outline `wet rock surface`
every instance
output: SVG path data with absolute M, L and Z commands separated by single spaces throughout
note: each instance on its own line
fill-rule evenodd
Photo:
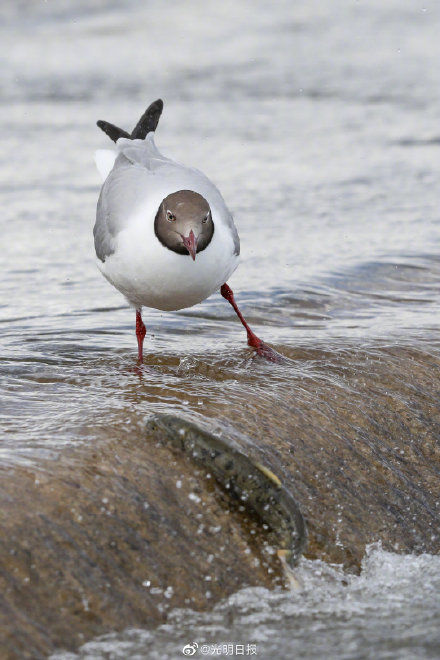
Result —
M 257 522 L 247 516 L 201 472 L 194 471 L 189 463 L 173 455 L 143 433 L 136 438 L 120 437 L 98 448 L 67 452 L 62 460 L 50 464 L 40 463 L 38 469 L 18 467 L 1 475 L 2 510 L 1 514 L 0 581 L 3 650 L 13 657 L 38 658 L 57 647 L 73 648 L 96 633 L 123 627 L 163 621 L 169 609 L 178 605 L 206 609 L 224 595 L 244 585 L 270 584 L 283 582 L 279 562 L 263 548 L 270 538 Z
M 340 351 L 340 355 L 318 355 L 311 351 L 290 353 L 294 358 L 307 359 L 314 373 L 309 383 L 307 377 L 301 382 L 301 404 L 295 402 L 295 387 L 289 392 L 277 394 L 277 436 L 269 426 L 274 411 L 269 402 L 259 408 L 257 416 L 252 414 L 252 400 L 244 407 L 245 423 L 235 418 L 234 423 L 238 429 L 245 428 L 257 441 L 267 434 L 273 437 L 273 470 L 280 464 L 278 472 L 287 487 L 292 489 L 307 519 L 310 538 L 307 556 L 324 558 L 358 570 L 366 543 L 382 540 L 386 549 L 401 552 L 440 552 L 440 502 L 439 497 L 440 439 L 440 363 L 435 355 L 405 347 L 394 346 L 371 351 L 371 347 Z
M 1 553 L 2 634 L 10 657 L 42 657 L 53 648 L 72 648 L 101 632 L 164 621 L 170 608 L 190 606 L 194 609 L 208 609 L 221 598 L 244 586 L 287 584 L 276 552 L 277 536 L 215 482 L 208 469 L 170 446 L 144 420 L 136 426 L 134 413 L 130 431 L 114 431 L 95 445 L 67 449 L 56 459 L 38 461 L 38 467 L 18 465 L 2 471 Z M 434 354 L 403 347 L 384 347 L 375 351 L 358 349 L 325 355 L 307 351 L 283 351 L 292 362 L 291 388 L 278 387 L 279 373 L 256 360 L 253 368 L 266 370 L 265 384 L 242 383 L 242 397 L 206 407 L 199 423 L 273 471 L 294 495 L 307 520 L 310 540 L 305 556 L 341 563 L 356 573 L 367 544 L 380 539 L 385 550 L 435 553 L 439 551 L 439 443 L 440 423 L 438 407 L 440 364 Z M 307 363 L 310 376 L 295 378 L 296 370 Z M 212 367 L 209 378 L 224 377 L 224 370 Z M 205 371 L 193 365 L 193 373 Z

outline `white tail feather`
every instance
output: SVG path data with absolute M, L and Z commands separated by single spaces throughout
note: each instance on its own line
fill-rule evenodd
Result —
M 95 164 L 103 180 L 105 180 L 112 169 L 116 158 L 118 154 L 116 151 L 112 150 L 105 149 L 101 149 L 96 151 L 94 155 Z

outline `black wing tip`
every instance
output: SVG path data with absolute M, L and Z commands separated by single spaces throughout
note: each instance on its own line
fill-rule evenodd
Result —
M 104 132 L 115 142 L 121 137 L 130 138 L 130 136 L 127 132 L 120 128 L 108 122 L 99 119 L 96 123 L 99 128 Z
M 157 113 L 161 114 L 163 110 L 164 104 L 163 100 L 160 98 L 150 103 L 142 116 L 143 117 L 151 116 L 156 114 Z
M 155 108 L 161 112 L 163 111 L 164 103 L 162 99 L 160 98 L 159 98 L 150 105 L 150 109 Z
M 158 99 L 150 104 L 136 125 L 132 132 L 131 137 L 133 139 L 144 139 L 149 132 L 154 132 L 156 129 L 163 110 L 163 103 L 162 99 Z
M 96 123 L 99 128 L 111 139 L 115 142 L 121 137 L 129 139 L 144 139 L 149 132 L 153 132 L 156 130 L 164 105 L 163 100 L 160 98 L 150 104 L 136 125 L 131 134 L 124 130 L 104 120 L 98 120 Z

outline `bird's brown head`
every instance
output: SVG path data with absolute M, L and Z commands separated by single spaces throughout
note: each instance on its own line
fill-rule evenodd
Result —
M 187 190 L 180 190 L 169 195 L 162 201 L 156 214 L 154 227 L 156 236 L 163 245 L 178 254 L 189 255 L 194 261 L 197 254 L 206 248 L 211 241 L 214 233 L 214 226 L 210 206 L 203 196 L 193 191 Z

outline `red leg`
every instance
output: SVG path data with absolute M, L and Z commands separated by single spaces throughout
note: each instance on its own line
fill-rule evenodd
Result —
M 142 320 L 141 309 L 136 309 L 136 333 L 138 345 L 138 358 L 139 362 L 143 362 L 143 343 L 146 333 L 146 328 Z
M 248 343 L 251 347 L 255 348 L 258 354 L 267 359 L 276 362 L 282 361 L 283 357 L 272 349 L 256 336 L 247 323 L 240 311 L 235 301 L 233 292 L 229 286 L 225 283 L 221 287 L 220 291 L 222 296 L 231 304 L 241 322 L 245 328 L 247 333 Z

